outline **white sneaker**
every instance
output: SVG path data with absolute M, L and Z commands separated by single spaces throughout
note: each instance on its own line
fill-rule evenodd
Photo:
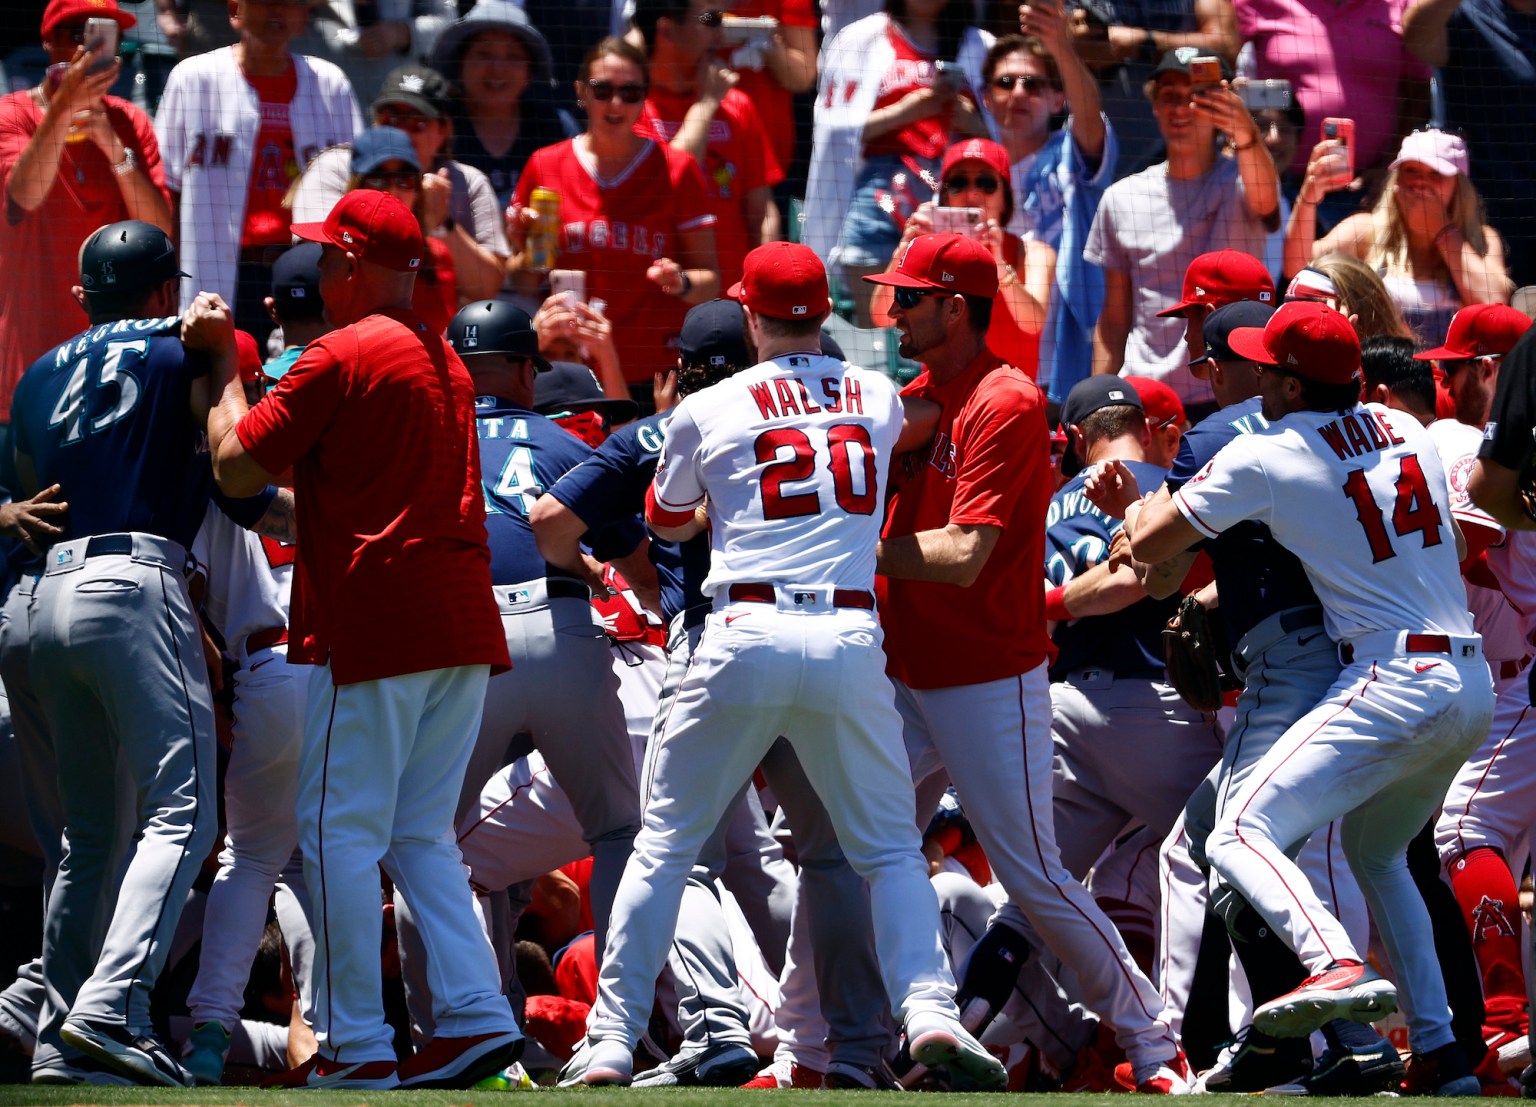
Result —
M 592 1043 L 588 1062 L 581 1082 L 588 1086 L 628 1086 L 632 1083 L 633 1055 L 631 1048 L 625 1043 L 609 1039 L 601 1039 Z
M 959 1070 L 981 1090 L 1002 1090 L 1007 1087 L 1008 1075 L 1002 1063 L 981 1045 L 954 1017 L 940 1012 L 922 1011 L 907 1016 L 905 1027 L 910 1055 L 914 1061 L 927 1067 L 948 1066 Z

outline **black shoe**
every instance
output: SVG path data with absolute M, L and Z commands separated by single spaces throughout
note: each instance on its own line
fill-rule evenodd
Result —
M 832 1061 L 823 1076 L 823 1088 L 840 1090 L 902 1090 L 889 1064 L 883 1061 L 875 1066 L 865 1066 L 837 1061 Z
M 1235 1040 L 1222 1048 L 1213 1067 L 1201 1075 L 1197 1087 L 1202 1091 L 1212 1093 L 1244 1093 L 1261 1091 L 1275 1086 L 1298 1082 L 1306 1077 L 1311 1068 L 1311 1048 L 1308 1039 L 1276 1039 L 1259 1031 L 1250 1024 L 1240 1031 Z
M 1331 1047 L 1318 1059 L 1311 1073 L 1300 1080 L 1267 1089 L 1267 1094 L 1307 1096 L 1369 1096 L 1386 1091 L 1396 1091 L 1407 1072 L 1395 1046 L 1383 1037 L 1371 1046 L 1356 1045 L 1339 1048 Z
M 680 1054 L 656 1068 L 634 1075 L 632 1087 L 694 1086 L 736 1087 L 753 1078 L 759 1066 L 758 1058 L 750 1048 L 733 1043 L 722 1043 L 716 1046 Z
M 193 1087 L 194 1080 L 171 1055 L 161 1043 L 151 1037 L 137 1035 L 125 1026 L 71 1017 L 63 1023 L 60 1033 L 65 1042 L 142 1084 L 175 1087 Z

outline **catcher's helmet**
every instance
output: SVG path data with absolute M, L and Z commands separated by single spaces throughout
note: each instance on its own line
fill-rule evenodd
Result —
M 87 240 L 81 255 L 81 283 L 86 294 L 108 299 L 125 298 L 150 291 L 171 278 L 189 276 L 179 270 L 175 248 L 168 235 L 155 226 L 141 221 L 129 220 L 110 224 L 95 231 Z
M 448 340 L 461 357 L 485 354 L 506 354 L 529 357 L 539 372 L 548 372 L 550 365 L 539 352 L 537 336 L 528 313 L 508 303 L 494 300 L 483 300 L 466 305 L 457 312 L 448 329 Z

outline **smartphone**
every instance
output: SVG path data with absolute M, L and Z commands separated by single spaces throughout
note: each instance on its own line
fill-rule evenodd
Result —
M 586 303 L 586 271 L 563 269 L 550 270 L 549 277 L 551 295 L 569 292 L 573 302 Z
M 1193 58 L 1189 63 L 1193 91 L 1197 92 L 1219 87 L 1223 79 L 1221 60 L 1215 56 L 1206 55 Z
M 116 19 L 93 17 L 86 21 L 82 43 L 83 48 L 94 58 L 89 68 L 89 73 L 98 73 L 110 68 L 115 63 L 120 43 L 121 28 Z
M 1354 156 L 1355 134 L 1355 120 L 1347 118 L 1325 118 L 1322 123 L 1322 138 L 1340 141 L 1350 176 L 1354 177 L 1355 167 Z
M 1291 83 L 1283 79 L 1267 79 L 1265 80 L 1251 80 L 1245 83 L 1239 91 L 1239 95 L 1247 109 L 1251 112 L 1270 110 L 1288 111 L 1293 104 L 1293 93 Z
M 975 238 L 975 228 L 982 218 L 981 208 L 972 207 L 959 207 L 935 206 L 931 211 L 933 233 L 952 233 Z

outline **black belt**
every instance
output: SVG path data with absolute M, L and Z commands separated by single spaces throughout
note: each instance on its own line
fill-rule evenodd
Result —
M 713 608 L 707 601 L 685 609 L 682 621 L 682 627 L 685 631 L 693 629 L 703 624 Z
M 133 540 L 130 534 L 110 534 L 91 537 L 88 541 L 86 551 L 86 558 L 111 555 L 131 556 L 135 550 Z
M 1296 633 L 1302 630 L 1323 625 L 1322 613 L 1320 608 L 1306 608 L 1302 609 L 1290 609 L 1280 613 L 1279 624 L 1282 632 L 1288 634 Z
M 545 579 L 546 598 L 576 599 L 589 603 L 592 597 L 591 590 L 583 583 L 567 578 L 552 578 Z M 497 582 L 494 587 L 509 587 L 526 582 L 518 581 L 504 584 Z
M 752 602 L 773 604 L 777 602 L 777 591 L 774 585 L 765 583 L 740 583 L 731 585 L 728 591 L 728 599 L 734 602 Z M 875 596 L 866 590 L 835 589 L 831 597 L 831 606 L 838 608 L 853 608 L 873 610 L 875 606 Z

